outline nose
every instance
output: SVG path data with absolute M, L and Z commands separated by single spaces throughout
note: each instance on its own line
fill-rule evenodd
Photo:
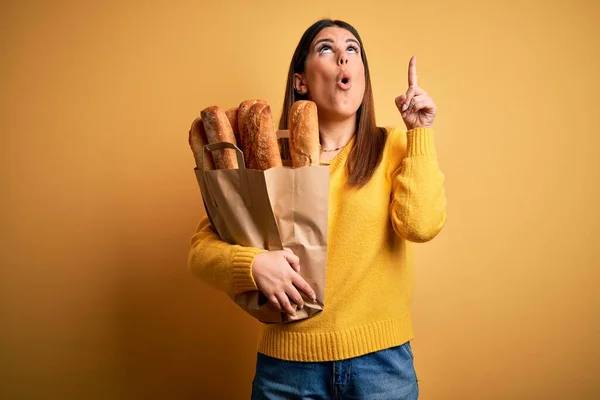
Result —
M 343 56 L 341 56 L 339 60 L 339 64 L 340 66 L 344 64 L 347 64 L 348 63 L 348 59 Z

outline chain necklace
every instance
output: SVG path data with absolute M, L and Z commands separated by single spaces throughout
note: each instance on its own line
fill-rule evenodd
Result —
M 336 149 L 328 149 L 326 150 L 323 148 L 319 145 L 319 147 L 321 147 L 321 151 L 324 153 L 334 153 L 332 152 L 340 150 L 342 149 L 348 145 L 347 143 L 341 147 L 339 147 Z
M 320 143 L 319 146 L 322 152 L 335 152 L 342 149 L 347 146 L 350 141 L 349 142 L 342 146 L 334 149 L 323 149 L 321 145 Z

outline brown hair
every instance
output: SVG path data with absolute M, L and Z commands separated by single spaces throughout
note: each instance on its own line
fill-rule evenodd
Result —
M 356 142 L 349 154 L 346 166 L 349 185 L 361 187 L 366 184 L 370 179 L 381 160 L 386 138 L 386 130 L 376 126 L 373 96 L 367 59 L 360 36 L 354 27 L 344 21 L 327 19 L 323 19 L 316 22 L 305 31 L 298 44 L 291 61 L 288 73 L 286 88 L 281 118 L 279 124 L 279 129 L 288 129 L 288 119 L 291 108 L 295 101 L 308 99 L 308 95 L 303 95 L 294 91 L 294 73 L 304 73 L 305 64 L 309 51 L 311 43 L 320 31 L 327 27 L 340 27 L 347 30 L 353 34 L 359 42 L 361 50 L 360 52 L 365 72 L 365 91 L 362 103 L 357 111 L 356 128 Z

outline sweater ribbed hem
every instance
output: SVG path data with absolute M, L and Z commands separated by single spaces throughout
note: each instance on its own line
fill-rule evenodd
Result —
M 407 132 L 407 157 L 423 155 L 435 155 L 436 153 L 434 139 L 434 131 L 430 128 L 415 128 Z
M 258 289 L 252 275 L 252 264 L 255 256 L 265 251 L 265 250 L 246 247 L 241 247 L 238 249 L 234 250 L 232 258 L 232 279 L 237 293 L 241 293 L 247 291 L 252 291 Z
M 311 362 L 333 361 L 351 358 L 400 345 L 412 339 L 413 333 L 409 312 L 401 317 L 338 331 L 328 332 L 297 332 L 286 330 L 286 326 L 276 325 L 262 325 L 258 345 L 258 352 L 262 353 L 275 358 L 294 361 Z

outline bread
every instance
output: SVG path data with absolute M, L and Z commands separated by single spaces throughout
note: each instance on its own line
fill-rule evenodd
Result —
M 248 112 L 251 106 L 257 103 L 261 103 L 267 105 L 267 101 L 260 99 L 253 99 L 244 101 L 239 105 L 237 114 L 238 128 L 240 135 L 243 134 L 243 127 L 245 123 Z
M 197 168 L 202 168 L 202 163 L 204 159 L 204 164 L 203 166 L 205 170 L 213 170 L 215 167 L 212 156 L 209 151 L 204 154 L 204 147 L 208 142 L 202 119 L 199 117 L 194 120 L 189 131 L 188 142 L 191 148 Z
M 272 117 L 270 106 L 264 103 L 257 102 L 249 108 L 243 128 L 244 134 L 248 141 L 247 149 L 249 156 L 246 163 L 248 168 L 263 171 L 275 167 L 282 166 L 282 161 L 280 156 L 278 143 Z
M 249 164 L 249 158 L 252 158 L 252 154 L 250 150 L 252 146 L 248 136 L 245 131 L 245 127 L 247 120 L 248 113 L 251 106 L 257 103 L 261 103 L 267 105 L 267 102 L 264 100 L 256 99 L 243 101 L 239 106 L 237 114 L 238 134 L 240 139 L 239 143 L 243 152 L 247 168 Z
M 315 165 L 319 165 L 320 161 L 320 147 L 317 108 L 315 102 L 304 100 L 299 100 L 294 103 L 290 111 L 289 122 L 289 126 L 290 136 L 289 141 L 291 160 L 293 168 Z
M 203 123 L 209 143 L 227 142 L 236 144 L 236 140 L 232 128 L 226 115 L 222 108 L 218 106 L 210 106 L 201 111 L 201 115 Z M 238 168 L 236 152 L 234 149 L 224 149 L 212 152 L 215 166 L 218 169 L 234 169 Z
M 239 146 L 237 147 L 241 146 L 241 141 L 240 141 L 238 124 L 237 119 L 238 112 L 239 108 L 235 107 L 236 108 L 231 108 L 226 111 L 225 113 L 228 119 L 233 131 L 234 135 L 236 139 L 236 144 Z

